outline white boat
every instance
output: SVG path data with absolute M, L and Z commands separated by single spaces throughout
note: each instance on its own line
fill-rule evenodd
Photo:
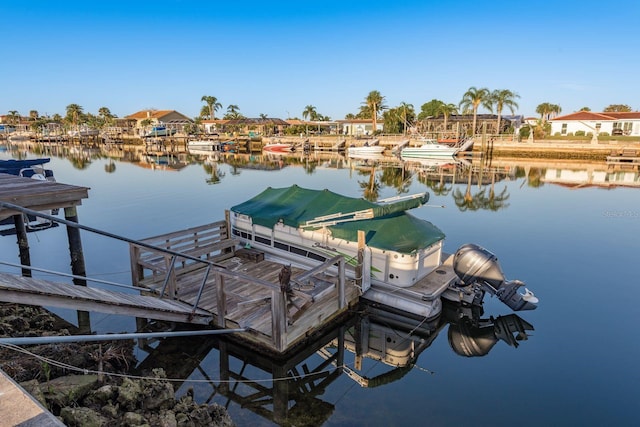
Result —
M 406 147 L 401 150 L 401 159 L 418 158 L 426 158 L 443 157 L 452 158 L 460 149 L 443 144 L 439 144 L 436 139 L 422 139 L 422 145 L 415 147 Z
M 385 150 L 384 146 L 375 145 L 373 146 L 358 146 L 348 147 L 347 151 L 347 155 L 350 157 L 376 156 L 381 156 Z
M 429 319 L 439 315 L 441 308 L 441 297 L 470 304 L 480 304 L 486 290 L 515 310 L 536 308 L 537 300 L 528 290 L 524 295 L 516 291 L 525 284 L 518 281 L 506 281 L 493 254 L 476 245 L 463 245 L 453 257 L 443 254 L 444 233 L 431 223 L 408 214 L 406 210 L 420 207 L 428 201 L 428 193 L 393 198 L 376 203 L 344 196 L 325 190 L 304 189 L 295 185 L 287 188 L 269 188 L 247 201 L 231 208 L 230 217 L 231 233 L 244 245 L 264 251 L 265 257 L 302 267 L 312 268 L 338 255 L 344 256 L 347 261 L 347 276 L 359 282 L 365 299 Z M 359 275 L 360 268 L 368 273 Z
M 86 137 L 94 136 L 98 136 L 100 131 L 97 129 L 90 128 L 85 126 L 81 126 L 74 130 L 71 130 L 67 132 L 68 136 L 73 138 Z
M 233 141 L 204 140 L 192 140 L 187 142 L 187 148 L 190 153 L 195 154 L 209 154 L 217 152 L 235 152 L 235 145 Z

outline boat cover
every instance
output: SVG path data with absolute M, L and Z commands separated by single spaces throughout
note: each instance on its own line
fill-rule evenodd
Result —
M 280 221 L 289 226 L 297 228 L 302 226 L 308 221 L 319 217 L 340 213 L 346 214 L 370 209 L 373 213 L 372 218 L 343 222 L 328 226 L 333 237 L 340 238 L 351 241 L 357 241 L 357 232 L 362 229 L 366 234 L 366 244 L 371 247 L 409 254 L 442 240 L 445 236 L 441 230 L 429 222 L 415 217 L 407 213 L 406 209 L 415 208 L 426 202 L 427 196 L 421 198 L 397 202 L 390 205 L 379 205 L 366 200 L 343 196 L 327 190 L 311 190 L 294 185 L 286 188 L 268 188 L 248 201 L 232 207 L 233 212 L 250 216 L 254 224 L 271 228 Z
M 36 159 L 28 159 L 18 160 L 14 159 L 6 160 L 0 160 L 0 173 L 5 173 L 9 174 L 18 175 L 21 169 L 33 167 L 42 165 L 49 162 L 51 158 L 38 158 Z

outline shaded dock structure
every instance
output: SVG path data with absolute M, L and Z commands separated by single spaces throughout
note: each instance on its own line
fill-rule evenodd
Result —
M 88 312 L 92 311 L 128 315 L 136 318 L 140 327 L 150 320 L 162 320 L 231 331 L 238 340 L 272 354 L 282 354 L 302 345 L 326 328 L 336 324 L 346 315 L 349 308 L 357 303 L 360 293 L 354 281 L 345 278 L 345 258 L 337 256 L 309 270 L 287 265 L 265 258 L 265 254 L 250 248 L 239 246 L 229 233 L 228 219 L 140 240 L 131 239 L 79 224 L 76 209 L 87 196 L 89 188 L 0 174 L 0 218 L 13 217 L 20 251 L 21 276 L 6 273 L 0 274 L 0 301 L 77 309 L 80 329 L 90 329 Z M 31 266 L 28 241 L 23 215 L 39 215 L 54 222 L 66 225 L 72 269 L 71 274 L 60 274 L 73 280 L 74 284 L 34 278 L 31 273 L 40 269 Z M 130 243 L 131 280 L 130 284 L 116 284 L 87 278 L 80 234 L 80 229 Z M 49 209 L 64 209 L 64 219 L 41 212 Z M 122 287 L 116 291 L 105 289 L 111 285 Z

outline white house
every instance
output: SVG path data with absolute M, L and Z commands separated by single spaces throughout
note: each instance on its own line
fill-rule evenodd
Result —
M 346 120 L 337 120 L 339 127 L 344 135 L 359 136 L 373 135 L 374 132 L 373 127 L 373 120 L 369 119 L 353 119 L 349 120 L 345 119 Z M 376 131 L 382 131 L 383 129 L 384 123 L 381 119 L 376 122 Z
M 600 134 L 640 136 L 640 112 L 600 112 L 581 111 L 562 116 L 556 117 L 550 120 L 551 126 L 551 135 L 566 135 L 570 134 L 575 135 L 577 131 L 582 131 L 586 134 Z

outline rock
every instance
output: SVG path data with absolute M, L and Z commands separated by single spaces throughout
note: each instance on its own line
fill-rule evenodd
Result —
M 48 402 L 59 407 L 63 407 L 75 404 L 83 399 L 90 391 L 96 387 L 97 379 L 97 375 L 70 375 L 68 376 L 60 377 L 41 384 L 40 388 Z
M 32 396 L 44 407 L 48 407 L 45 397 L 40 387 L 40 383 L 35 379 L 31 380 L 20 383 L 21 387 Z
M 88 408 L 79 408 L 63 407 L 60 413 L 60 416 L 65 424 L 70 427 L 98 427 L 107 426 L 109 423 L 107 419 L 96 412 Z
M 140 414 L 133 412 L 126 412 L 122 418 L 121 426 L 132 427 L 149 427 L 149 425 L 144 417 Z
M 212 420 L 212 425 L 220 427 L 234 427 L 235 425 L 233 421 L 229 415 L 225 407 L 215 403 L 213 403 L 208 408 L 210 416 Z
M 110 418 L 117 418 L 119 413 L 119 407 L 115 405 L 111 402 L 109 402 L 101 408 L 101 413 Z
M 169 410 L 164 410 L 157 414 L 153 414 L 149 419 L 150 424 L 154 426 L 161 427 L 177 427 L 176 415 L 173 411 Z
M 85 404 L 94 404 L 100 406 L 115 401 L 118 391 L 117 387 L 109 384 L 103 386 L 96 390 L 91 391 L 85 400 Z
M 118 389 L 118 395 L 117 400 L 124 409 L 129 410 L 133 410 L 137 408 L 140 401 L 142 401 L 143 395 L 143 390 L 139 382 L 133 381 L 125 377 L 122 384 Z

